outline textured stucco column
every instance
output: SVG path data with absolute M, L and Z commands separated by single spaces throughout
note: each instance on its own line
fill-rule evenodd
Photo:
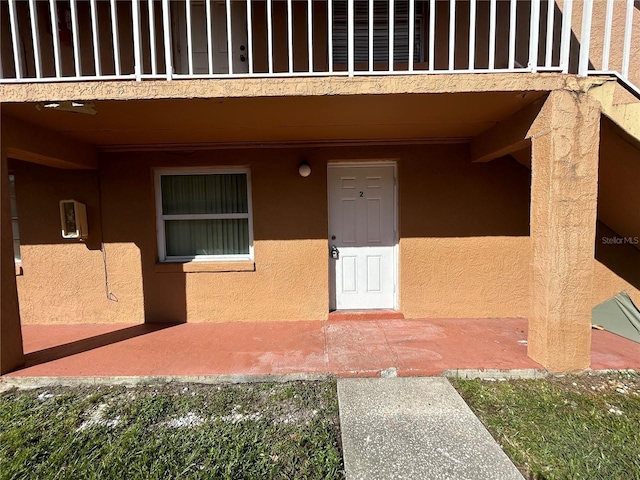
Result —
M 6 373 L 16 368 L 24 362 L 23 348 L 19 312 L 12 239 L 10 197 L 6 153 L 2 147 L 0 157 L 0 256 L 1 283 L 0 298 L 0 374 Z
M 564 90 L 551 92 L 532 128 L 531 238 L 533 250 L 532 303 L 529 324 L 528 355 L 551 371 L 578 371 L 590 367 L 591 327 L 591 298 L 597 202 L 600 111 L 599 103 L 584 93 Z

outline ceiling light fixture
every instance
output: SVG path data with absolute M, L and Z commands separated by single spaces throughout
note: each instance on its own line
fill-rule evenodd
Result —
M 299 168 L 299 172 L 300 176 L 304 177 L 308 177 L 311 173 L 311 168 L 309 164 L 305 161 L 300 164 Z
M 44 110 L 46 109 L 51 110 L 64 111 L 74 113 L 80 113 L 88 115 L 96 115 L 97 111 L 93 103 L 87 103 L 76 101 L 64 101 L 62 102 L 42 102 L 37 104 L 36 107 L 39 110 Z

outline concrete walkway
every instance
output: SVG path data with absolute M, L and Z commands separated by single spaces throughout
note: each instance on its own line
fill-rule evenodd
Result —
M 338 379 L 338 394 L 344 458 L 347 480 L 401 480 L 458 479 L 481 480 L 489 479 L 504 480 L 524 478 L 455 390 L 445 378 Z

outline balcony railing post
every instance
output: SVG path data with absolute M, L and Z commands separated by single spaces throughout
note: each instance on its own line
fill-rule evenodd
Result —
M 603 52 L 602 63 L 601 67 L 603 71 L 609 70 L 610 44 L 611 42 L 611 37 L 613 18 L 613 14 L 614 0 L 607 0 L 606 14 L 605 19 L 605 29 L 603 43 Z
M 531 0 L 530 23 L 530 33 L 529 56 L 528 68 L 529 68 L 531 72 L 536 72 L 538 68 L 539 35 L 540 5 L 540 0 Z
M 327 0 L 327 14 L 328 22 L 327 20 L 328 28 L 328 67 L 329 73 L 333 73 L 333 6 L 332 4 L 333 0 Z M 291 0 L 288 0 L 290 6 Z
M 148 0 L 147 10 L 148 14 L 149 35 L 149 39 L 151 60 L 151 72 L 154 77 L 157 73 L 157 63 L 156 44 L 155 21 L 155 11 L 154 4 L 155 0 Z
M 132 10 L 133 32 L 134 54 L 134 58 L 135 66 L 134 64 L 135 77 L 137 81 L 140 81 L 142 77 L 142 62 L 141 39 L 140 9 L 140 0 L 132 0 Z
M 191 0 L 185 0 L 185 10 L 187 41 L 187 55 L 188 73 L 190 76 L 193 75 L 194 66 L 193 63 L 193 52 L 192 29 L 192 15 Z
M 560 65 L 563 73 L 568 73 L 569 67 L 569 61 L 570 47 L 572 24 L 572 14 L 573 0 L 565 0 L 563 5 L 561 38 L 560 57 Z
M 164 46 L 166 77 L 168 81 L 172 80 L 173 73 L 172 56 L 172 51 L 173 49 L 171 37 L 171 26 L 170 9 L 169 0 L 162 0 L 163 28 Z
M 55 0 L 50 0 L 49 3 L 50 8 L 51 28 L 53 48 L 54 52 L 54 56 L 55 74 L 56 78 L 60 78 L 62 74 L 61 70 L 60 53 L 60 44 L 58 30 L 57 4 Z
M 515 57 L 516 35 L 516 26 L 517 4 L 517 0 L 510 0 L 509 40 L 509 53 L 508 68 L 512 71 L 515 67 Z
M 449 48 L 448 69 L 451 71 L 455 69 L 455 44 L 456 16 L 456 0 L 450 0 L 449 5 Z
M 247 52 L 248 72 L 250 75 L 253 74 L 253 32 L 252 25 L 253 27 L 252 14 L 252 0 L 247 0 Z
M 95 75 L 97 76 L 101 76 L 101 61 L 100 50 L 99 23 L 96 2 L 96 0 L 90 0 L 92 34 Z
M 414 34 L 415 24 L 415 0 L 409 0 L 409 50 L 408 69 L 410 72 L 413 71 L 414 64 L 415 32 Z
M 214 72 L 213 55 L 213 43 L 212 21 L 212 17 L 211 0 L 205 0 L 206 31 L 207 37 L 207 50 L 208 72 L 211 76 Z M 251 0 L 247 0 L 247 4 L 249 9 L 249 16 L 250 14 L 250 6 Z
M 228 71 L 229 74 L 233 74 L 233 56 L 232 27 L 232 19 L 231 2 L 230 0 L 226 0 L 226 15 L 227 49 Z
M 70 7 L 72 30 L 72 35 L 73 53 L 75 73 L 77 77 L 82 77 L 81 58 L 81 54 L 79 42 L 78 22 L 77 11 L 77 5 L 76 0 L 70 0 Z
M 593 0 L 584 0 L 582 18 L 580 47 L 578 73 L 581 76 L 587 76 L 589 67 L 589 58 L 590 46 L 591 28 L 593 5 Z
M 313 0 L 308 0 L 307 5 L 307 22 L 308 44 L 308 72 L 312 73 L 314 68 L 313 63 Z
M 354 13 L 354 0 L 348 0 L 348 11 L 347 20 L 348 30 L 347 34 L 348 38 L 348 47 L 347 51 L 348 55 L 348 73 L 350 77 L 354 76 Z
M 16 10 L 15 0 L 9 0 L 9 15 L 11 32 L 12 44 L 14 58 L 15 74 L 17 79 L 22 79 L 22 64 L 20 52 L 20 38 L 18 30 L 18 22 Z
M 476 0 L 469 0 L 470 4 L 469 25 L 469 31 L 468 66 L 469 71 L 473 71 L 475 67 L 475 52 L 476 30 L 476 15 L 477 5 Z
M 629 79 L 629 69 L 633 23 L 634 5 L 634 0 L 627 0 L 627 4 L 625 22 L 624 38 L 622 62 L 622 76 L 625 81 Z
M 389 10 L 388 17 L 389 21 L 388 32 L 389 36 L 388 59 L 389 71 L 394 71 L 394 44 L 395 36 L 394 32 L 395 22 L 395 4 L 394 0 L 389 0 Z
M 435 67 L 435 39 L 436 17 L 436 0 L 430 0 L 429 9 L 429 71 L 434 71 Z
M 547 13 L 546 34 L 545 57 L 545 67 L 549 69 L 552 65 L 553 44 L 554 36 L 554 24 L 555 4 L 555 0 L 547 0 Z
M 369 0 L 368 7 L 369 16 L 368 19 L 368 66 L 369 72 L 374 72 L 374 0 Z
M 496 39 L 496 15 L 497 9 L 496 0 L 490 0 L 490 21 L 489 44 L 489 55 L 488 66 L 491 71 L 495 68 Z
M 118 21 L 117 12 L 117 5 L 115 0 L 110 0 L 111 14 L 112 36 L 112 44 L 113 48 L 114 64 L 115 74 L 120 77 L 121 74 L 120 54 L 119 43 Z
M 37 12 L 37 8 L 35 0 L 29 0 L 29 6 L 33 47 L 36 74 L 36 78 L 42 78 L 42 66 L 40 48 L 39 29 Z
M 273 74 L 273 25 L 272 0 L 266 0 L 267 4 L 267 40 L 268 62 L 268 72 Z
M 289 73 L 294 72 L 293 33 L 293 23 L 292 19 L 293 15 L 292 7 L 293 9 L 292 0 L 287 0 L 287 36 L 288 68 Z M 330 46 L 331 44 L 331 32 L 329 38 Z M 331 56 L 331 46 L 329 48 Z M 331 60 L 330 65 L 331 67 Z

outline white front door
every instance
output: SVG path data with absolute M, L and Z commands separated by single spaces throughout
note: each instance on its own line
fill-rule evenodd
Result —
M 231 1 L 231 7 L 232 53 L 233 73 L 248 73 L 247 32 L 246 27 L 246 2 L 235 2 Z M 228 55 L 226 13 L 226 8 L 225 3 L 217 2 L 214 6 L 213 12 L 214 20 L 213 34 L 214 38 L 214 56 L 213 60 L 214 64 L 214 71 L 228 73 Z
M 328 169 L 330 270 L 331 280 L 330 305 L 332 309 L 395 309 L 395 288 L 396 276 L 395 253 L 396 236 L 395 231 L 395 164 L 366 164 L 355 166 L 351 164 L 346 166 L 330 165 Z
M 194 74 L 209 74 L 208 48 L 209 50 L 206 21 L 206 7 L 203 1 L 192 1 L 191 6 L 191 26 L 193 69 Z M 226 4 L 222 2 L 211 2 L 212 29 L 212 54 L 213 74 L 229 73 L 228 62 L 227 23 Z M 232 53 L 233 73 L 248 73 L 248 66 L 246 14 L 246 5 L 242 2 L 231 2 Z M 181 73 L 188 73 L 189 63 L 188 57 L 187 34 L 186 30 L 187 26 L 185 8 L 182 4 L 178 4 L 178 25 L 180 29 L 179 46 L 181 69 Z

